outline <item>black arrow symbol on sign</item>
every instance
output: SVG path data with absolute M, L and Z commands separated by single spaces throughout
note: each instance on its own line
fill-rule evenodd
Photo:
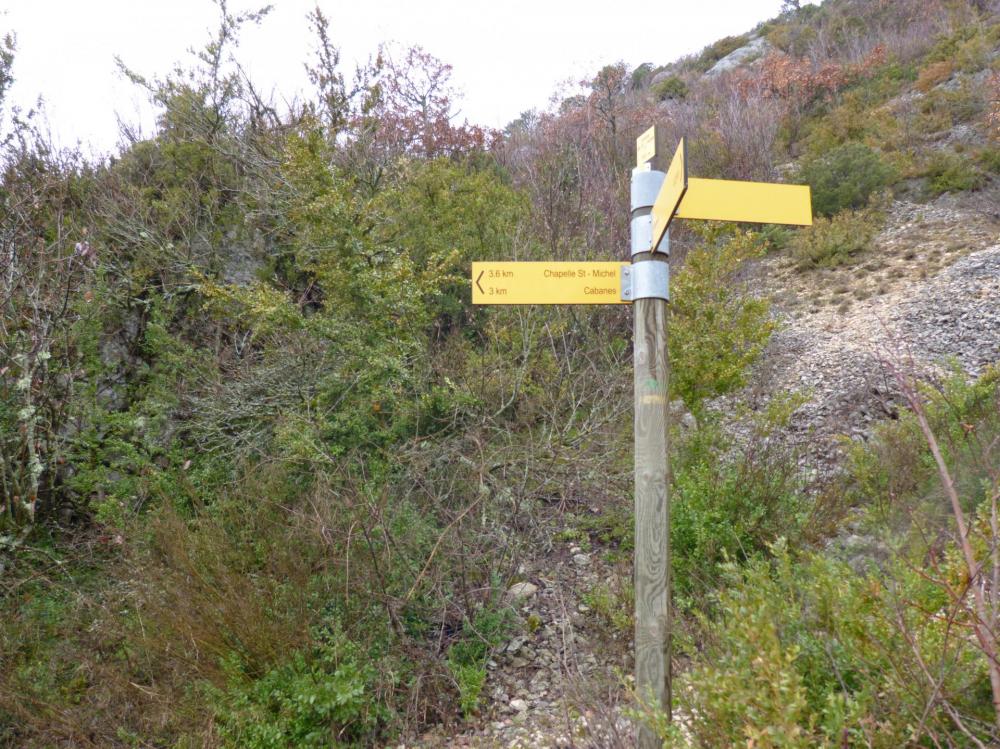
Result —
M 480 292 L 485 294 L 485 290 L 483 288 L 480 284 L 481 279 L 485 273 L 485 271 L 481 271 L 475 282 L 477 287 L 479 288 Z

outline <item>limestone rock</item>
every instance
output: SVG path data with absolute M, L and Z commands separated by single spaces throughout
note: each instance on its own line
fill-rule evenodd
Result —
M 705 74 L 710 77 L 732 70 L 745 63 L 763 56 L 771 47 L 770 43 L 763 37 L 759 37 L 752 40 L 747 44 L 735 50 L 718 61 Z
M 524 601 L 533 597 L 538 592 L 538 586 L 530 582 L 525 581 L 513 584 L 506 592 L 507 600 L 515 603 Z

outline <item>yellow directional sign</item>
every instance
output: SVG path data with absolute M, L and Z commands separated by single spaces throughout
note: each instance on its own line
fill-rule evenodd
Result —
M 658 246 L 688 188 L 686 140 L 682 138 L 668 168 L 664 181 L 652 209 L 652 239 L 651 250 Z
M 637 166 L 641 166 L 647 162 L 651 161 L 656 155 L 656 129 L 654 125 L 647 130 L 638 137 L 636 142 Z
M 682 138 L 652 209 L 652 247 L 657 247 L 673 218 L 801 225 L 812 225 L 810 186 L 696 178 L 687 176 L 685 142 Z
M 474 262 L 472 266 L 472 303 L 478 305 L 571 304 L 622 304 L 620 282 L 621 262 Z
M 812 225 L 810 186 L 693 178 L 688 179 L 687 190 L 676 211 L 675 218 L 800 225 Z M 666 183 L 661 193 L 668 188 Z M 656 225 L 654 217 L 654 235 Z

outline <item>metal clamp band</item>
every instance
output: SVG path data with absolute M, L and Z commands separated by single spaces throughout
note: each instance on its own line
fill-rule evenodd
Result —
M 645 170 L 637 168 L 633 170 L 630 188 L 631 198 L 630 203 L 632 212 L 645 208 L 652 208 L 666 176 L 664 172 L 656 170 Z
M 659 260 L 649 260 L 627 265 L 621 265 L 620 282 L 620 297 L 622 301 L 633 301 L 646 298 L 655 298 L 669 301 L 669 263 Z
M 637 168 L 632 171 L 631 188 L 631 242 L 630 253 L 633 257 L 637 254 L 648 252 L 652 241 L 652 221 L 651 211 L 666 175 L 660 171 Z M 655 251 L 664 254 L 669 254 L 669 239 L 666 233 Z
M 653 220 L 648 209 L 637 211 L 633 216 L 631 221 L 630 244 L 630 253 L 633 257 L 638 254 L 648 252 L 652 240 Z M 665 232 L 655 252 L 668 256 L 670 252 L 669 231 Z

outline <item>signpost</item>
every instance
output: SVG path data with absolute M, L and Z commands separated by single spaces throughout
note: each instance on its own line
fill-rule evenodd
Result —
M 682 138 L 665 173 L 651 169 L 649 162 L 657 158 L 658 141 L 655 126 L 637 138 L 637 166 L 631 174 L 631 265 L 609 262 L 518 262 L 472 263 L 473 304 L 633 304 L 635 511 L 635 684 L 638 695 L 647 704 L 671 714 L 670 643 L 671 636 L 668 474 L 668 389 L 667 322 L 669 293 L 669 227 L 674 218 L 805 225 L 812 223 L 809 187 L 688 177 L 686 141 Z M 637 745 L 642 749 L 660 747 L 660 740 L 644 724 L 637 728 Z
M 624 304 L 630 300 L 621 298 L 621 262 L 477 262 L 472 264 L 473 291 L 472 304 L 524 305 L 529 304 Z

